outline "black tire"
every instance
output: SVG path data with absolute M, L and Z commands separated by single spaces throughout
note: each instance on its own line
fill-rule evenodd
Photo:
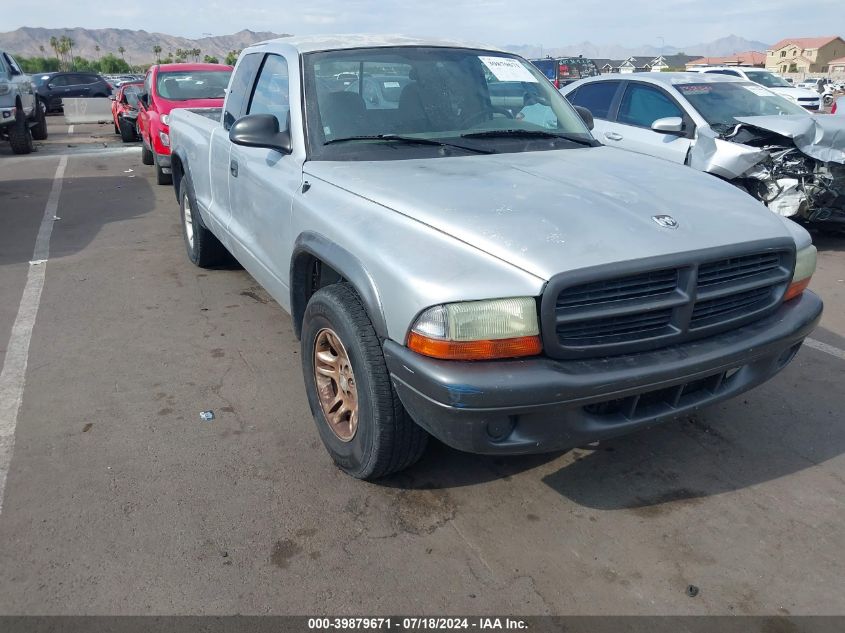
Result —
M 127 143 L 134 142 L 136 139 L 136 132 L 134 123 L 127 121 L 123 119 L 119 119 L 120 124 L 119 128 L 119 132 L 121 137 L 122 142 Z
M 114 128 L 114 133 L 118 136 L 121 132 L 119 127 L 118 124 L 113 122 Z
M 156 180 L 157 184 L 162 185 L 168 185 L 172 184 L 172 174 L 165 173 L 162 168 L 159 164 L 157 159 L 154 159 L 154 163 L 156 172 Z
M 147 146 L 142 145 L 141 160 L 143 165 L 154 165 L 154 156 L 153 152 L 146 147 Z
M 304 314 L 301 342 L 302 365 L 309 404 L 322 441 L 337 466 L 351 476 L 359 479 L 374 480 L 407 468 L 418 460 L 424 453 L 429 435 L 412 420 L 403 407 L 393 387 L 385 362 L 380 341 L 358 295 L 348 283 L 337 283 L 325 287 L 314 294 L 309 301 Z M 314 356 L 317 337 L 325 328 L 332 330 L 344 346 L 352 368 L 357 393 L 358 411 L 357 429 L 349 440 L 343 441 L 331 428 L 320 403 L 314 369 Z
M 189 260 L 198 267 L 207 268 L 221 265 L 231 260 L 231 256 L 223 245 L 205 225 L 197 206 L 195 196 L 189 176 L 185 174 L 181 180 L 179 189 L 180 215 L 184 242 Z M 190 226 L 186 219 L 186 210 L 190 210 Z M 189 230 L 193 238 L 189 239 Z
M 36 111 L 33 118 L 35 125 L 31 127 L 31 135 L 34 140 L 45 140 L 48 138 L 48 134 L 46 116 L 46 106 L 37 98 L 35 104 Z
M 32 135 L 22 110 L 18 109 L 16 112 L 16 118 L 15 123 L 8 128 L 8 134 L 11 148 L 14 154 L 28 154 L 32 152 L 34 148 Z

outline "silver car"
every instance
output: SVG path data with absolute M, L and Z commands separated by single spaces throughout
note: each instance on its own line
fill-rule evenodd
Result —
M 657 157 L 716 175 L 742 188 L 780 215 L 814 223 L 820 228 L 839 230 L 845 226 L 845 120 L 835 117 L 811 115 L 799 106 L 750 81 L 718 74 L 678 73 L 643 73 L 626 76 L 607 76 L 582 80 L 560 91 L 574 104 L 589 109 L 594 117 L 596 137 L 606 145 Z

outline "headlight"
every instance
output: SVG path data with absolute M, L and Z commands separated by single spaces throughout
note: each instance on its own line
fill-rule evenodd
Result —
M 784 301 L 788 301 L 801 295 L 808 286 L 816 268 L 817 254 L 817 250 L 815 246 L 811 245 L 797 251 L 795 269 L 792 280 L 784 297 Z
M 169 125 L 169 115 L 165 114 L 163 115 L 161 115 L 160 119 L 162 124 L 167 125 Z
M 417 353 L 435 358 L 457 360 L 483 360 L 529 356 L 541 354 L 542 344 L 539 334 L 536 301 L 533 297 L 511 298 L 453 303 L 431 307 L 422 312 L 409 332 L 407 346 Z
M 161 142 L 165 147 L 169 147 L 170 146 L 170 142 L 169 135 L 165 132 L 159 132 L 159 137 Z
M 1 82 L 0 83 L 0 95 L 4 95 L 9 93 L 10 91 L 11 93 L 11 85 L 7 83 Z

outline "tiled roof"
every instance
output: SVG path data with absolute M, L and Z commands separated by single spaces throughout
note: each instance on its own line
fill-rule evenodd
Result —
M 839 36 L 824 36 L 826 37 L 803 38 L 790 38 L 784 39 L 772 46 L 769 50 L 777 51 L 792 43 L 804 49 L 815 49 L 820 48 L 834 40 L 839 39 Z
M 703 66 L 712 66 L 730 64 L 755 65 L 761 65 L 765 63 L 766 57 L 765 53 L 754 51 L 747 51 L 729 56 L 717 57 L 706 57 L 691 61 L 686 65 Z

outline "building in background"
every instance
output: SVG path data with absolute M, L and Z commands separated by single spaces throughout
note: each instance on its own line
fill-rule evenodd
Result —
M 765 69 L 773 72 L 803 76 L 813 74 L 828 75 L 830 63 L 845 56 L 845 40 L 838 36 L 827 36 L 810 38 L 789 38 L 782 40 L 767 50 Z
M 762 68 L 766 66 L 767 55 L 763 52 L 753 51 L 746 51 L 728 56 L 716 57 L 702 57 L 689 60 L 685 65 L 686 70 L 693 70 L 699 67 L 712 66 L 733 66 L 756 67 Z

